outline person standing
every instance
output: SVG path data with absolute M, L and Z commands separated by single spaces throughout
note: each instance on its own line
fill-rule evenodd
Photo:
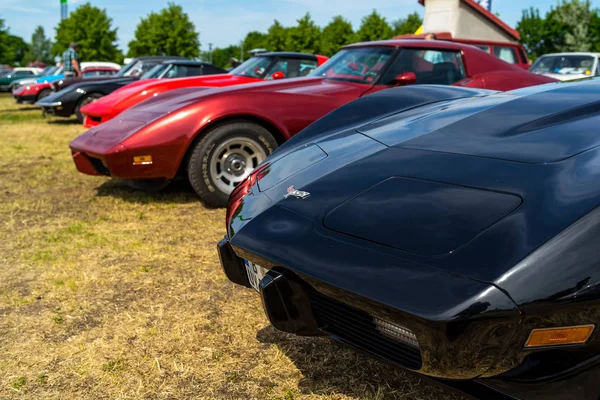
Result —
M 77 52 L 77 43 L 72 42 L 67 50 L 62 54 L 63 72 L 66 77 L 77 77 L 81 76 L 81 72 L 79 56 Z

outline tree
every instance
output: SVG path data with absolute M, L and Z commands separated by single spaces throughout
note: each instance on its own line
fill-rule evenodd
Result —
M 332 20 L 323 30 L 321 40 L 320 53 L 326 56 L 331 56 L 337 52 L 343 46 L 355 41 L 355 35 L 351 23 L 346 20 L 341 16 L 335 16 Z
M 540 17 L 539 10 L 532 7 L 527 10 L 523 10 L 522 17 L 518 22 L 516 28 L 521 38 L 520 41 L 530 58 L 534 60 L 545 53 L 551 43 L 545 42 L 545 38 L 546 24 L 544 19 Z
M 297 20 L 297 26 L 291 28 L 287 37 L 288 50 L 307 53 L 318 53 L 320 44 L 321 35 L 321 31 L 311 18 L 310 13 L 306 13 L 301 19 Z
M 38 26 L 32 35 L 30 47 L 24 57 L 23 62 L 25 64 L 36 61 L 40 62 L 44 62 L 46 64 L 53 64 L 52 48 L 52 44 L 50 40 L 46 38 L 44 29 L 42 26 Z
M 230 46 L 225 48 L 217 48 L 213 50 L 212 55 L 212 61 L 213 65 L 223 68 L 230 67 L 231 63 L 230 62 L 231 58 L 235 58 L 239 60 L 241 56 L 241 51 L 240 47 L 235 45 Z M 209 58 L 205 56 L 203 59 L 208 60 Z
M 6 43 L 8 48 L 8 59 L 10 64 L 23 66 L 23 60 L 25 55 L 29 50 L 29 46 L 21 37 L 9 34 L 8 35 Z
M 85 3 L 76 9 L 65 19 L 60 22 L 56 28 L 56 33 L 55 42 L 52 47 L 52 55 L 62 54 L 68 47 L 71 42 L 78 42 L 78 52 L 82 61 L 96 61 L 100 60 L 107 61 L 121 62 L 123 57 L 117 46 L 117 28 L 112 28 L 113 20 L 107 16 L 106 10 L 95 7 L 89 3 Z
M 413 12 L 404 19 L 398 19 L 392 23 L 392 32 L 393 36 L 408 34 L 414 34 L 417 30 L 423 23 L 422 19 L 417 12 Z
M 268 47 L 268 42 L 267 38 L 268 38 L 267 34 L 262 33 L 257 31 L 252 31 L 247 34 L 243 42 L 243 48 L 245 52 L 249 51 L 253 49 L 259 49 L 261 48 L 269 50 Z
M 0 64 L 4 64 L 9 62 L 8 57 L 9 59 L 9 49 L 7 45 L 9 33 L 8 35 L 8 29 L 5 28 L 4 24 L 4 20 L 0 18 Z
M 135 31 L 135 38 L 129 42 L 129 56 L 134 57 L 140 56 L 159 55 L 190 57 L 198 57 L 200 52 L 200 45 L 199 36 L 195 29 L 195 25 L 191 22 L 188 15 L 184 12 L 182 7 L 173 3 L 168 3 L 167 8 L 163 9 L 158 13 L 152 12 L 146 18 L 142 18 Z
M 386 40 L 392 38 L 392 29 L 384 18 L 374 9 L 372 13 L 362 19 L 361 25 L 357 33 L 357 39 L 362 42 L 363 41 Z
M 578 0 L 566 1 L 563 0 L 558 6 L 549 13 L 546 19 L 548 23 L 561 28 L 562 34 L 560 36 L 562 40 L 557 43 L 557 50 L 563 52 L 590 51 L 597 40 L 597 32 L 591 32 L 589 28 L 592 13 L 589 1 L 582 1 Z
M 274 20 L 274 22 L 268 30 L 267 35 L 267 48 L 271 51 L 283 51 L 288 49 L 286 47 L 287 43 L 287 38 L 289 33 L 289 29 L 284 27 L 278 20 Z

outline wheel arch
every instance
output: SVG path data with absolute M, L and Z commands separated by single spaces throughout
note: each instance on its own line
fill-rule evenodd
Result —
M 203 137 L 209 131 L 220 126 L 235 122 L 252 122 L 257 124 L 268 130 L 275 139 L 278 145 L 279 146 L 285 142 L 286 138 L 283 132 L 273 123 L 263 118 L 249 114 L 238 114 L 217 119 L 212 121 L 201 128 L 190 141 L 180 162 L 178 167 L 177 176 L 181 176 L 184 174 L 190 156 L 195 146 Z

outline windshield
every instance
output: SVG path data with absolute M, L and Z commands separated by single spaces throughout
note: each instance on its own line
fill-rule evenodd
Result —
M 592 75 L 592 71 L 595 57 L 590 55 L 556 55 L 554 56 L 541 56 L 532 66 L 529 72 L 538 73 L 552 73 L 565 75 L 570 74 L 581 74 Z
M 0 77 L 6 77 L 11 74 L 12 70 L 10 70 L 0 73 Z
M 42 71 L 41 76 L 54 75 L 58 69 L 58 67 L 54 66 L 52 67 L 47 67 Z
M 394 51 L 392 47 L 367 47 L 363 48 L 355 48 L 342 50 L 335 54 L 331 59 L 308 75 L 315 76 L 324 77 L 328 79 L 340 80 L 364 83 L 370 83 L 376 80 L 380 75 L 384 67 Z
M 263 78 L 267 72 L 267 68 L 272 64 L 273 58 L 269 57 L 256 56 L 249 59 L 231 71 L 230 72 L 231 74 L 239 76 L 244 76 L 256 78 Z
M 166 63 L 164 64 L 160 64 L 156 65 L 148 71 L 144 73 L 141 77 L 141 79 L 145 79 L 158 78 L 169 68 L 170 64 Z

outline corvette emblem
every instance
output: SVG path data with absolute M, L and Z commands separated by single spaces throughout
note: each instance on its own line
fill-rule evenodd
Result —
M 293 187 L 295 186 L 290 186 L 287 190 L 287 194 L 285 194 L 283 198 L 286 199 L 291 196 L 301 199 L 305 199 L 309 197 L 310 193 L 308 192 L 297 190 Z

